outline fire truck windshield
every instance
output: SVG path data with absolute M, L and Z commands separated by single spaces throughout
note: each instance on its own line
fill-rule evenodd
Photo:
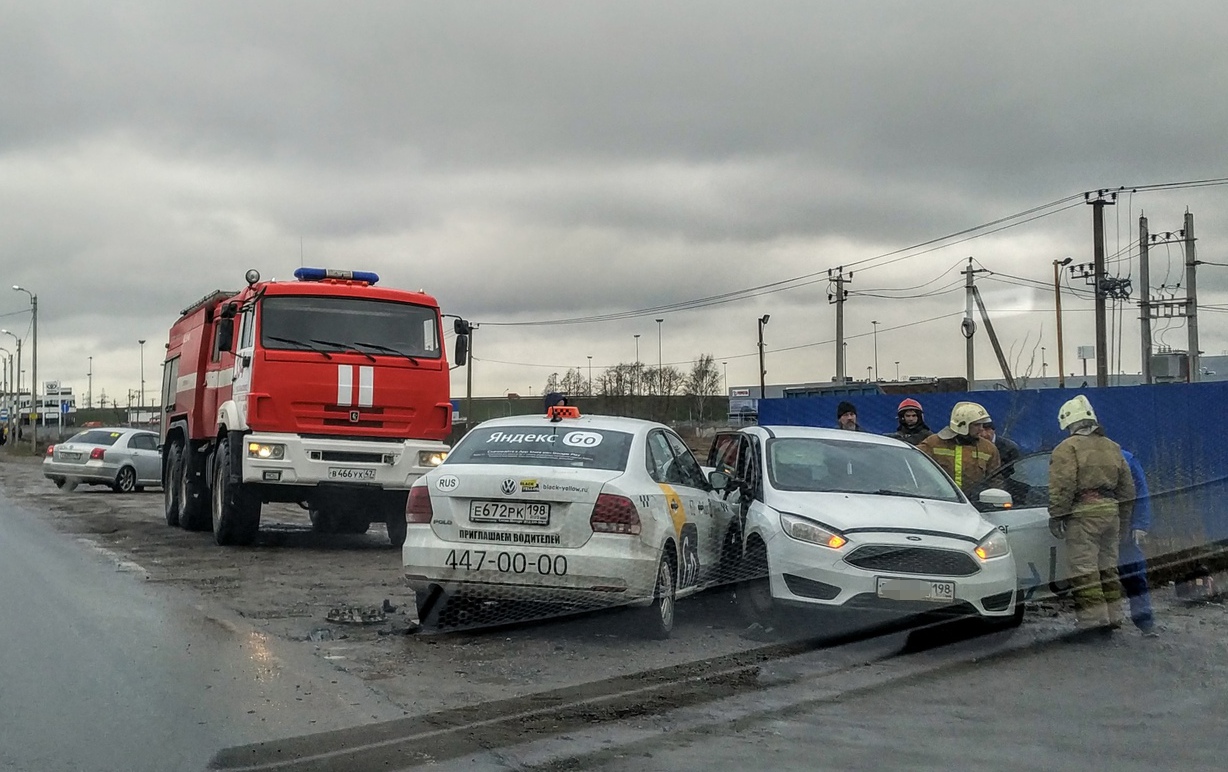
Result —
M 410 358 L 438 359 L 440 355 L 437 309 L 412 304 L 354 298 L 294 295 L 265 297 L 261 304 L 260 319 L 261 345 L 267 349 L 299 349 L 303 347 L 290 344 L 299 341 L 325 342 L 339 350 L 350 349 Z

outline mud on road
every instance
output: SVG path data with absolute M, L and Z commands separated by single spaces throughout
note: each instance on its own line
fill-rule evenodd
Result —
M 239 615 L 256 628 L 312 652 L 337 669 L 351 673 L 407 711 L 421 713 L 549 690 L 756 649 L 760 644 L 739 637 L 744 628 L 727 593 L 713 593 L 679 603 L 674 637 L 666 641 L 645 641 L 628 630 L 626 615 L 613 612 L 457 633 L 405 634 L 414 619 L 412 596 L 401 580 L 401 551 L 389 545 L 383 524 L 375 523 L 366 535 L 342 536 L 312 534 L 307 513 L 294 505 L 265 505 L 258 544 L 249 548 L 217 548 L 210 533 L 192 533 L 164 525 L 161 490 L 124 495 L 99 487 L 81 487 L 71 493 L 61 491 L 42 476 L 39 458 L 0 457 L 0 488 L 12 501 L 48 520 L 61 531 L 111 551 L 152 582 L 184 587 Z M 341 607 L 381 607 L 386 598 L 396 608 L 383 623 L 363 625 L 328 622 L 329 610 Z

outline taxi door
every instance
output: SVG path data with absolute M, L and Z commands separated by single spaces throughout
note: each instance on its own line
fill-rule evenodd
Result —
M 682 441 L 674 434 L 663 429 L 655 429 L 648 434 L 648 468 L 650 475 L 662 490 L 667 514 L 673 523 L 678 549 L 678 593 L 690 592 L 699 587 L 715 572 L 716 552 L 712 545 L 714 508 L 709 504 L 707 486 L 698 463 Z

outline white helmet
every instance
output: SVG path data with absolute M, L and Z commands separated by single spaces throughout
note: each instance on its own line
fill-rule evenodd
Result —
M 1066 430 L 1075 423 L 1086 420 L 1096 422 L 1097 418 L 1091 405 L 1085 396 L 1079 395 L 1063 404 L 1059 411 L 1058 419 L 1060 428 Z
M 984 407 L 979 404 L 971 402 L 958 402 L 952 409 L 949 426 L 949 430 L 955 434 L 965 436 L 970 434 L 970 428 L 972 424 L 989 421 L 990 417 Z

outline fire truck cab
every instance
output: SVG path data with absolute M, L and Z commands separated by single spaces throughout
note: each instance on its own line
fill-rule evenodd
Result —
M 309 510 L 314 531 L 325 533 L 365 533 L 373 521 L 384 521 L 393 545 L 404 542 L 406 493 L 416 479 L 444 459 L 452 420 L 448 361 L 444 351 L 440 309 L 435 299 L 426 294 L 379 287 L 377 275 L 365 272 L 304 268 L 295 272 L 296 281 L 261 281 L 257 271 L 247 272 L 247 287 L 238 292 L 216 291 L 184 310 L 170 331 L 163 381 L 163 477 L 166 523 L 190 530 L 212 530 L 218 545 L 250 544 L 256 539 L 263 502 L 297 502 Z M 467 359 L 467 324 L 457 320 L 456 364 Z

